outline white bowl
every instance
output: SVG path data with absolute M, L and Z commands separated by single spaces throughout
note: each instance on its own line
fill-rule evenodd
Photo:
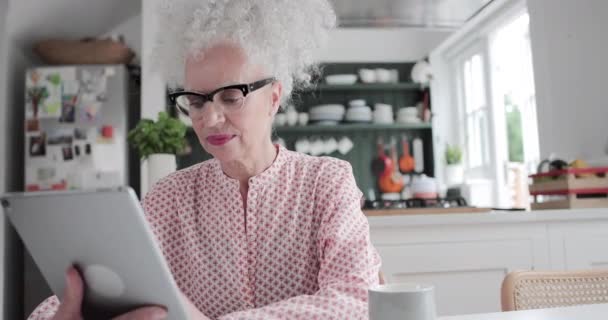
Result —
M 309 116 L 309 120 L 312 121 L 340 121 L 342 120 L 344 116 L 340 114 L 316 113 L 310 113 Z
M 398 123 L 405 124 L 414 124 L 421 123 L 421 119 L 417 118 L 404 118 L 398 117 L 397 120 Z
M 382 193 L 381 198 L 382 200 L 387 201 L 396 201 L 401 200 L 401 195 L 398 193 Z
M 376 74 L 375 70 L 362 68 L 364 69 L 362 69 L 359 70 L 359 76 L 361 80 L 361 82 L 366 83 L 373 83 L 377 81 L 376 76 Z
M 357 75 L 351 74 L 336 74 L 334 75 L 325 76 L 327 77 L 325 79 L 328 84 L 339 85 L 348 85 L 356 83 L 357 79 Z
M 361 114 L 370 115 L 372 114 L 372 110 L 368 106 L 364 106 L 362 107 L 352 107 L 347 110 L 346 114 Z
M 372 122 L 373 118 L 371 116 L 369 117 L 365 117 L 353 116 L 351 117 L 347 117 L 346 116 L 345 121 L 348 122 L 367 123 Z
M 373 116 L 371 112 L 347 112 L 345 119 L 346 121 L 355 122 L 369 122 L 373 120 Z
M 383 103 L 377 103 L 374 105 L 374 109 L 377 110 L 390 110 L 392 113 L 393 108 L 392 105 Z
M 393 124 L 394 122 L 394 121 L 392 117 L 386 117 L 374 115 L 373 120 L 374 123 L 379 124 Z
M 411 189 L 413 193 L 436 193 L 437 191 L 437 187 L 436 180 L 433 178 L 428 177 L 425 175 L 420 175 L 422 176 L 415 177 L 412 182 L 411 185 Z
M 309 113 L 327 113 L 344 114 L 345 110 L 344 106 L 340 104 L 323 104 L 325 105 L 320 105 L 314 106 L 309 109 Z
M 357 99 L 349 101 L 348 105 L 352 108 L 358 107 L 362 107 L 366 106 L 366 100 L 362 99 Z
M 385 83 L 391 82 L 392 76 L 391 71 L 387 69 L 381 68 L 377 68 L 375 71 L 376 75 L 376 79 L 378 82 Z
M 398 110 L 398 115 L 402 115 L 413 116 L 418 116 L 418 108 L 414 107 L 405 107 Z
M 339 124 L 339 121 L 327 120 L 321 120 L 314 123 L 317 125 L 323 125 L 330 126 L 334 126 Z
M 373 111 L 374 116 L 375 115 L 389 117 L 394 117 L 392 110 L 378 109 L 377 109 Z

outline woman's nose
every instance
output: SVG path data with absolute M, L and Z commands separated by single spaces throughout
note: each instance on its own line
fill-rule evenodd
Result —
M 199 115 L 200 119 L 205 127 L 211 127 L 215 126 L 219 123 L 222 123 L 225 119 L 222 107 L 213 102 L 208 102 L 201 111 Z

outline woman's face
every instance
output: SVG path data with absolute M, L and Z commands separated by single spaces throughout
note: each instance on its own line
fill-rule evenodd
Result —
M 281 96 L 281 83 L 273 83 L 249 93 L 244 100 L 242 108 L 237 111 L 225 111 L 219 103 L 213 102 L 206 103 L 203 108 L 195 112 L 191 112 L 193 127 L 203 148 L 221 162 L 226 163 L 235 161 L 245 163 L 257 160 L 272 141 L 270 137 L 273 118 L 278 109 Z M 185 89 L 203 93 L 209 93 L 223 86 L 238 84 L 247 84 L 273 76 L 265 72 L 262 67 L 250 63 L 242 49 L 230 44 L 223 43 L 214 46 L 204 51 L 201 59 L 194 56 L 187 57 L 185 68 Z M 219 101 L 221 97 L 217 94 L 214 101 Z

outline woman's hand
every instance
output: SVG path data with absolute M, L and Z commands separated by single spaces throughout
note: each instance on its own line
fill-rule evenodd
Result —
M 83 294 L 84 288 L 82 279 L 77 271 L 74 267 L 70 267 L 67 272 L 66 277 L 66 286 L 62 300 L 57 312 L 53 318 L 53 320 L 82 320 L 81 306 L 83 298 Z M 112 320 L 157 320 L 166 319 L 167 313 L 162 307 L 143 307 L 117 317 Z

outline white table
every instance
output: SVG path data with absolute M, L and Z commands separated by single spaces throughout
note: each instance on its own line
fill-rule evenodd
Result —
M 589 305 L 548 309 L 531 310 L 508 312 L 479 314 L 454 316 L 440 317 L 437 320 L 601 320 L 608 319 L 608 304 L 595 304 Z

